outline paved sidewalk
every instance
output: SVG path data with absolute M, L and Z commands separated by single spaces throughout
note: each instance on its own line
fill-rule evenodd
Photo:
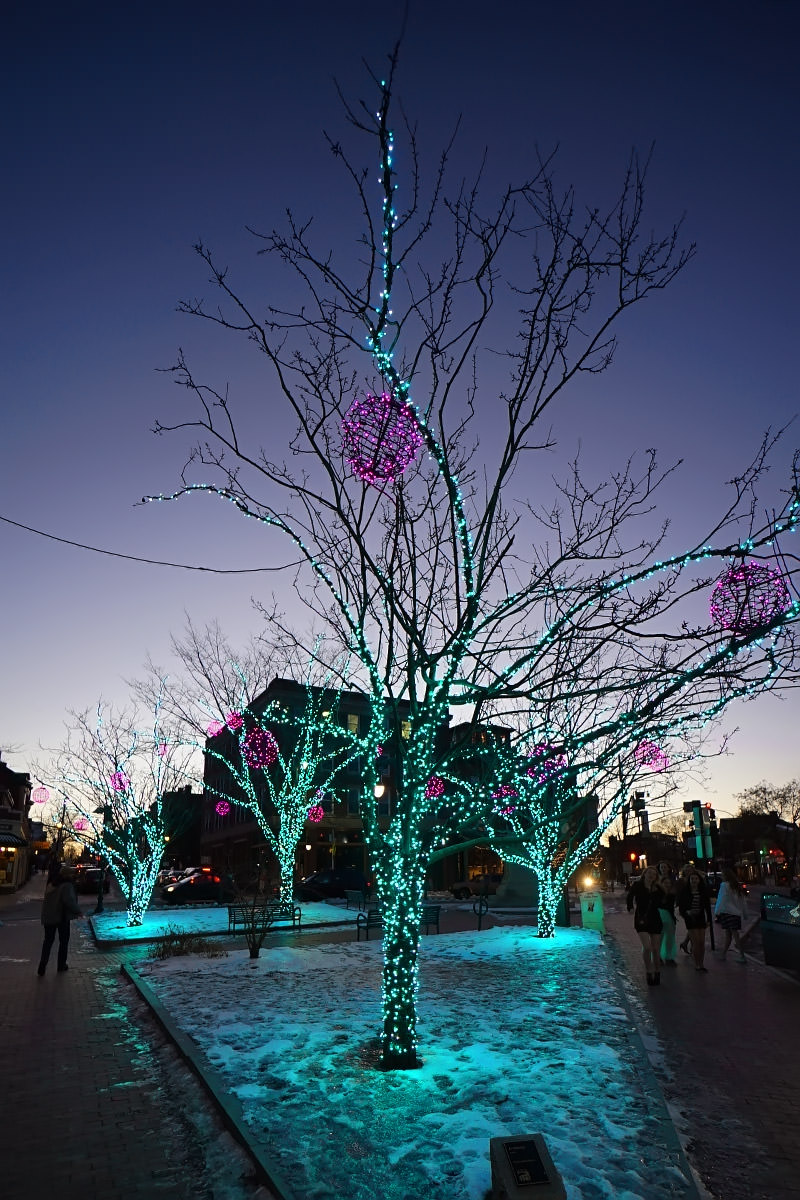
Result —
M 268 1193 L 251 1178 L 251 1163 L 222 1127 L 199 1088 L 129 985 L 121 979 L 118 954 L 97 952 L 83 920 L 73 921 L 68 972 L 55 971 L 55 948 L 43 979 L 36 974 L 42 935 L 39 917 L 45 877 L 36 875 L 18 894 L 0 897 L 0 1047 L 4 1064 L 2 1194 L 10 1198 L 54 1193 L 61 1200 L 137 1200 L 162 1196 L 167 1200 L 211 1200 L 253 1197 L 266 1200 Z M 93 898 L 79 898 L 86 912 L 94 906 Z
M 640 946 L 623 901 L 606 900 L 606 928 L 627 970 L 634 1010 L 690 1161 L 709 1191 L 721 1200 L 797 1200 L 800 1195 L 800 1137 L 797 1126 L 797 1092 L 800 1079 L 800 1038 L 797 1031 L 800 1012 L 800 983 L 791 976 L 765 966 L 750 955 L 746 964 L 720 960 L 707 948 L 707 974 L 697 973 L 689 957 L 679 952 L 679 966 L 662 968 L 660 988 L 646 986 Z M 751 897 L 750 906 L 756 916 L 757 904 Z M 679 920 L 678 939 L 684 930 Z

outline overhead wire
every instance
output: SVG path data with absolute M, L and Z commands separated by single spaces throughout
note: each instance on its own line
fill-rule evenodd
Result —
M 97 547 L 52 534 L 0 515 L 0 521 L 20 529 L 54 541 L 98 554 L 115 557 L 130 561 L 179 569 L 226 575 L 256 573 L 274 572 L 302 565 L 304 560 L 299 560 L 274 566 L 243 568 L 222 568 L 158 560 Z

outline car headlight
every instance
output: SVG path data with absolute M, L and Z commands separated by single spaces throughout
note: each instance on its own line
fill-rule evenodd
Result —
M 171 893 L 172 892 L 175 890 L 173 886 L 168 886 L 166 890 Z

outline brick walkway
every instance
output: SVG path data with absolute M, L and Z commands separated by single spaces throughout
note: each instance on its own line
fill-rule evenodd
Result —
M 797 1200 L 800 1195 L 800 1137 L 797 1124 L 797 1092 L 800 1079 L 800 1039 L 798 1032 L 800 981 L 765 966 L 749 953 L 747 965 L 717 959 L 707 948 L 707 974 L 696 973 L 689 957 L 681 953 L 678 968 L 663 968 L 661 988 L 647 988 L 633 920 L 620 900 L 606 899 L 607 930 L 626 967 L 630 981 L 628 992 L 690 1161 L 710 1192 L 721 1200 Z M 755 917 L 758 910 L 757 896 L 748 901 Z M 679 920 L 678 939 L 684 934 Z
M 120 977 L 118 955 L 96 952 L 84 921 L 73 922 L 68 973 L 56 974 L 54 949 L 44 979 L 36 975 L 42 932 L 39 917 L 44 878 L 38 875 L 18 894 L 0 897 L 0 1047 L 4 1064 L 2 1193 L 9 1198 L 53 1193 L 61 1200 L 137 1200 L 161 1196 L 168 1200 L 214 1200 L 218 1195 L 267 1198 L 266 1190 L 238 1177 L 250 1175 L 250 1162 L 219 1124 L 196 1083 L 150 1017 L 143 1003 Z M 80 898 L 85 911 L 94 907 L 93 898 Z

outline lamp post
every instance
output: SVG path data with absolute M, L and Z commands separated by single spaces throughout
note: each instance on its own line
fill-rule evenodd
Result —
M 104 888 L 106 872 L 108 869 L 108 863 L 105 853 L 101 853 L 100 858 L 100 874 L 98 886 L 98 896 L 96 906 L 93 911 L 93 915 L 103 914 L 104 910 Z M 100 815 L 104 823 L 108 807 L 102 806 L 94 810 L 95 815 Z

